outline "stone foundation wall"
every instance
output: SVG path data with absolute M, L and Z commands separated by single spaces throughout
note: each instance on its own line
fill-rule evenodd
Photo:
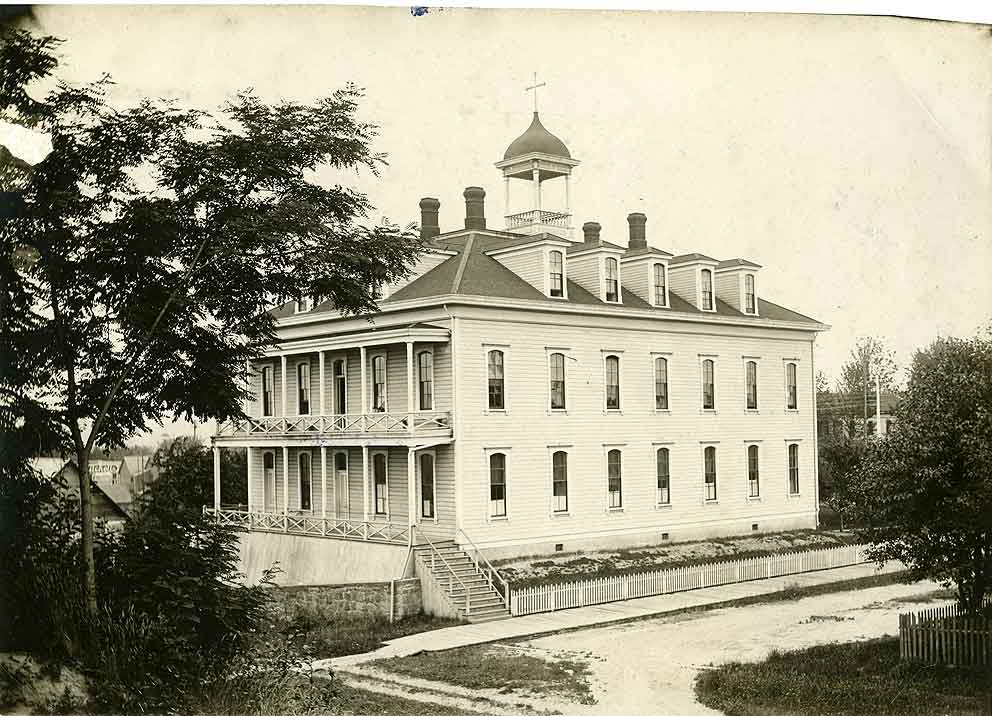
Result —
M 420 613 L 423 607 L 419 577 L 401 580 L 334 585 L 311 585 L 278 587 L 274 588 L 276 606 L 288 612 L 300 608 L 314 611 L 326 616 L 382 616 L 393 620 L 397 620 Z

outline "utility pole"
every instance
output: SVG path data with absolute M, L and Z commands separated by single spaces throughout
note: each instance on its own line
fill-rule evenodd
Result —
M 876 408 L 875 415 L 876 423 L 875 428 L 876 435 L 881 435 L 881 421 L 880 398 L 880 376 L 876 373 L 875 379 L 876 401 Z
M 863 386 L 864 390 L 863 417 L 863 421 L 864 439 L 867 440 L 868 436 L 868 392 L 869 370 L 869 359 L 867 354 L 865 355 L 864 370 L 864 377 Z

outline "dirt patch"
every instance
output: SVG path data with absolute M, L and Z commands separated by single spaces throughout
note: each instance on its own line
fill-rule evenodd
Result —
M 835 547 L 853 543 L 857 540 L 851 532 L 801 530 L 796 531 L 677 543 L 673 543 L 629 549 L 564 554 L 540 559 L 526 558 L 500 561 L 495 564 L 513 588 L 520 588 L 545 583 L 567 581 L 696 564 L 727 559 L 751 557 L 809 549 Z
M 0 653 L 0 708 L 5 713 L 73 713 L 85 706 L 88 700 L 87 682 L 81 674 L 68 668 L 46 668 L 28 655 L 22 654 Z

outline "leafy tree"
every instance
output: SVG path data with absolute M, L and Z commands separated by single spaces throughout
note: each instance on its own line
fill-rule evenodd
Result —
M 908 388 L 896 410 L 895 428 L 884 439 L 871 440 L 864 457 L 850 474 L 850 508 L 864 526 L 863 535 L 871 544 L 870 553 L 877 559 L 898 559 L 907 565 L 913 577 L 956 584 L 960 606 L 970 610 L 978 609 L 984 596 L 992 592 L 992 334 L 967 340 L 942 338 L 914 356 Z
M 870 396 L 874 392 L 877 378 L 880 390 L 887 390 L 893 387 L 897 369 L 894 352 L 880 339 L 872 337 L 861 337 L 851 351 L 849 358 L 842 368 L 839 384 L 839 400 L 838 405 L 842 413 L 842 419 L 851 435 L 856 431 L 868 437 L 868 419 L 873 413 L 873 403 Z
M 272 298 L 320 297 L 345 314 L 376 311 L 373 285 L 405 276 L 421 247 L 418 237 L 391 226 L 362 224 L 371 207 L 366 196 L 342 185 L 322 186 L 312 180 L 317 169 L 377 172 L 385 160 L 369 148 L 377 129 L 355 118 L 362 91 L 351 85 L 309 105 L 286 100 L 268 105 L 249 91 L 238 94 L 213 117 L 202 111 L 180 109 L 168 102 L 147 100 L 132 108 L 116 109 L 107 104 L 108 77 L 77 88 L 58 81 L 40 100 L 31 97 L 32 82 L 52 75 L 56 41 L 9 29 L 0 34 L 0 120 L 28 122 L 51 137 L 52 151 L 24 181 L 25 215 L 2 226 L 1 270 L 8 289 L 4 299 L 0 354 L 6 355 L 0 386 L 18 419 L 8 421 L 9 438 L 28 444 L 50 438 L 75 459 L 80 471 L 82 548 L 88 611 L 97 615 L 89 462 L 94 446 L 119 447 L 165 416 L 223 420 L 242 415 L 241 401 L 247 396 L 245 364 L 275 340 Z M 14 262 L 15 249 L 29 260 Z

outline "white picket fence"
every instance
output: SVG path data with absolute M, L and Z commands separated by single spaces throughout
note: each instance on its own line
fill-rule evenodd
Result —
M 517 616 L 558 610 L 702 588 L 859 564 L 867 561 L 862 544 L 724 561 L 694 566 L 673 568 L 511 590 L 510 606 L 512 615 Z

